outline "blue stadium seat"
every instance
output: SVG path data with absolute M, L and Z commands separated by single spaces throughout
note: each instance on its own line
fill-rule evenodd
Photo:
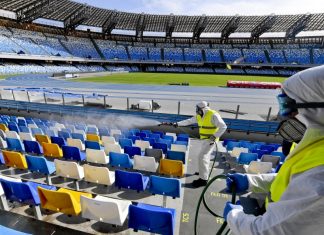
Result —
M 7 142 L 8 148 L 6 149 L 11 150 L 22 152 L 26 151 L 25 150 L 24 147 L 22 143 L 19 139 L 9 138 L 7 138 Z
M 133 160 L 131 160 L 128 154 L 124 154 L 120 153 L 110 152 L 109 155 L 109 164 L 114 167 L 131 168 L 133 168 Z
M 8 129 L 11 131 L 15 131 L 15 132 L 19 133 L 19 129 L 16 123 L 13 124 L 11 123 L 8 124 Z
M 154 143 L 156 143 L 156 140 L 152 138 L 147 137 L 142 139 L 144 141 L 148 141 L 150 144 L 150 146 L 153 146 Z
M 159 142 L 157 141 L 161 138 L 160 134 L 156 133 L 151 133 L 150 135 L 149 133 L 149 138 L 152 138 L 156 141 L 154 142 Z
M 181 141 L 188 142 L 189 141 L 189 137 L 185 136 L 182 136 L 178 135 L 177 137 L 177 141 Z
M 79 133 L 72 133 L 71 135 L 73 139 L 80 139 L 84 144 L 85 140 L 85 136 L 83 134 Z
M 161 138 L 163 139 L 171 141 L 172 144 L 174 141 L 174 137 L 173 136 L 165 135 Z
M 127 138 L 132 140 L 133 144 L 134 144 L 136 140 L 140 140 L 142 139 L 138 136 L 133 135 L 129 135 Z
M 161 143 L 166 144 L 168 149 L 172 148 L 171 147 L 172 142 L 173 143 L 170 139 L 160 139 L 156 142 L 159 143 Z
M 31 132 L 33 135 L 40 134 L 38 135 L 43 135 L 44 134 L 42 129 L 40 128 L 31 128 Z
M 85 148 L 95 149 L 100 150 L 101 148 L 100 144 L 98 142 L 94 141 L 87 141 L 86 139 L 85 144 Z
M 145 191 L 149 181 L 149 177 L 145 176 L 144 177 L 141 173 L 135 172 L 130 172 L 118 170 L 116 170 L 115 173 L 115 186 L 119 188 L 125 188 L 135 190 L 138 192 L 143 191 Z
M 24 143 L 25 151 L 26 152 L 30 154 L 34 154 L 39 155 L 43 154 L 43 152 L 42 148 L 38 142 L 36 141 L 24 140 L 23 143 Z
M 140 137 L 142 139 L 148 137 L 147 133 L 141 132 L 136 133 L 135 135 Z
M 63 146 L 62 145 L 63 157 L 64 159 L 78 161 L 83 161 L 86 159 L 86 155 L 83 151 L 82 153 L 79 148 L 71 146 L 65 146 L 67 145 Z
M 168 150 L 166 155 L 166 159 L 175 160 L 182 161 L 184 165 L 186 162 L 186 156 L 185 152 L 176 151 Z
M 281 152 L 274 151 L 270 153 L 272 154 L 271 155 L 275 156 L 279 156 L 280 157 L 280 161 L 283 162 L 285 161 L 286 156 Z
M 241 152 L 237 160 L 238 164 L 243 164 L 247 165 L 250 164 L 251 161 L 256 161 L 258 158 L 258 154 L 254 153 L 245 153 Z
M 173 197 L 174 198 L 180 198 L 181 183 L 179 179 L 162 177 L 151 175 L 150 178 L 150 187 L 149 189 L 152 194 L 156 194 Z
M 66 138 L 71 138 L 71 134 L 69 132 L 63 131 L 58 131 L 58 137 L 61 137 L 65 139 L 66 140 L 68 139 Z
M 168 148 L 167 144 L 163 143 L 154 143 L 153 146 L 154 149 L 161 149 L 165 155 L 167 152 Z
M 99 128 L 98 131 L 99 131 L 99 135 L 102 136 L 110 136 L 110 133 L 108 128 Z
M 184 141 L 178 141 L 178 140 L 174 142 L 174 144 L 181 145 L 183 145 L 188 146 L 188 142 Z
M 124 154 L 125 153 L 129 155 L 129 157 L 133 158 L 135 154 L 136 155 L 141 155 L 141 148 L 136 146 L 125 146 L 124 150 Z
M 132 146 L 133 144 L 132 145 L 132 140 L 131 139 L 121 138 L 119 140 L 119 146 L 120 144 L 121 148 L 125 148 L 125 146 Z
M 13 235 L 31 235 L 33 234 L 21 232 L 7 227 L 0 225 L 0 234 Z
M 240 142 L 228 141 L 226 147 L 227 151 L 232 151 L 234 147 L 240 147 Z
M 42 157 L 28 156 L 27 154 L 26 159 L 28 167 L 28 170 L 32 172 L 39 172 L 46 175 L 50 175 L 56 171 L 54 162 L 52 162 L 45 159 L 47 158 Z
M 148 232 L 150 233 L 154 233 L 166 235 L 173 235 L 175 226 L 176 210 L 174 209 L 160 207 L 141 203 L 136 204 L 138 205 L 129 205 L 129 218 L 128 227 L 134 229 L 135 233 L 139 230 Z
M 21 132 L 27 133 L 31 133 L 30 129 L 28 127 L 24 126 L 19 126 L 20 133 Z
M 2 152 L 0 152 L 0 163 L 1 165 L 5 164 L 5 163 Z
M 62 148 L 62 146 L 66 145 L 66 142 L 64 138 L 60 137 L 51 136 L 50 139 L 51 137 L 51 142 L 59 145 L 60 148 Z

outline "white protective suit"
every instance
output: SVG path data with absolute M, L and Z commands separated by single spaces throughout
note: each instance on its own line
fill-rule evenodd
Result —
M 199 140 L 201 143 L 201 148 L 198 154 L 198 157 L 202 159 L 199 160 L 199 177 L 204 180 L 208 180 L 209 170 L 210 161 L 211 155 L 215 147 L 215 145 L 209 143 L 211 143 L 209 139 L 205 139 L 203 140 Z M 226 131 L 227 127 L 225 123 L 221 117 L 218 113 L 215 113 L 212 117 L 212 124 L 219 128 L 218 129 L 213 135 L 217 138 L 221 137 L 224 132 Z M 197 123 L 197 119 L 195 115 L 191 118 L 183 121 L 177 122 L 178 126 L 186 126 Z M 204 107 L 203 110 L 204 116 L 206 112 L 206 111 L 210 109 L 207 105 L 207 103 L 205 102 L 200 102 L 197 106 Z
M 280 234 L 307 235 L 324 235 L 324 166 L 319 166 L 292 177 L 286 190 L 283 194 L 278 202 L 270 203 L 265 214 L 261 216 L 246 215 L 242 210 L 234 209 L 228 213 L 227 220 L 233 234 L 240 234 L 244 235 L 255 234 L 278 235 Z M 316 102 L 324 102 L 324 65 L 297 73 L 285 81 L 283 86 L 284 90 L 288 96 L 294 99 L 299 103 Z M 297 147 L 286 158 L 290 158 L 307 146 L 319 139 L 323 139 L 324 135 L 324 108 L 318 108 L 316 109 L 299 109 L 297 118 L 304 123 L 307 127 L 306 133 Z M 248 175 L 249 189 L 255 192 L 268 192 L 276 174 L 266 174 L 262 175 Z

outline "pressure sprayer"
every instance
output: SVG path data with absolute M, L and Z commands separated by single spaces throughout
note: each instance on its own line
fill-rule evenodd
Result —
M 202 202 L 209 213 L 216 217 L 223 218 L 223 216 L 219 215 L 210 209 L 210 208 L 207 203 L 205 198 L 205 194 L 208 189 L 212 184 L 215 180 L 222 179 L 226 180 L 227 176 L 223 174 L 215 176 L 211 180 L 210 177 L 213 169 L 216 162 L 216 160 L 218 153 L 218 147 L 216 141 L 215 143 L 216 149 L 211 169 L 210 170 L 208 178 L 208 182 L 206 186 L 204 188 L 199 198 L 198 203 L 196 209 L 195 215 L 194 230 L 194 234 L 197 235 L 197 227 L 199 212 L 200 207 Z M 231 203 L 235 204 L 236 202 L 236 187 L 234 182 L 232 182 L 232 186 L 231 191 L 232 194 Z M 225 220 L 224 222 L 217 232 L 216 235 L 221 235 L 226 228 L 227 227 L 227 223 Z M 184 133 L 188 134 L 188 132 L 173 123 L 162 123 L 158 126 L 165 125 L 173 126 L 176 128 L 181 128 L 181 129 Z M 229 228 L 225 234 L 229 234 L 230 230 Z M 200 128 L 198 127 L 191 127 L 191 129 Z

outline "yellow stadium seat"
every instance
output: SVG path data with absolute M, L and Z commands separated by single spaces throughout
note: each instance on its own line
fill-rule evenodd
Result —
M 174 176 L 181 177 L 184 175 L 184 166 L 182 161 L 172 160 L 166 159 L 162 159 L 161 158 L 160 163 L 159 173 L 162 174 Z
M 97 142 L 101 144 L 100 136 L 99 136 L 95 134 L 86 134 L 86 137 L 88 141 L 92 141 Z
M 45 143 L 43 142 L 47 143 L 51 143 L 51 142 L 50 138 L 46 135 L 44 135 L 36 134 L 35 136 L 36 140 L 40 143 L 39 144 Z
M 2 152 L 6 167 L 7 166 L 12 167 L 20 169 L 27 169 L 28 167 L 25 156 L 18 152 L 11 151 L 7 151 L 3 150 Z
M 80 214 L 81 210 L 80 199 L 81 195 L 92 199 L 92 195 L 88 193 L 79 192 L 62 188 L 56 191 L 50 190 L 45 189 L 41 187 L 38 187 L 38 193 L 39 195 L 42 208 L 47 209 L 51 211 L 60 212 L 69 215 L 74 215 L 76 216 Z
M 59 145 L 51 143 L 47 143 L 43 142 L 42 144 L 44 155 L 44 156 L 49 157 L 54 157 L 61 158 L 63 157 L 63 153 L 61 147 L 60 149 Z
M 1 123 L 0 123 L 0 129 L 5 132 L 10 130 L 8 128 L 5 124 Z

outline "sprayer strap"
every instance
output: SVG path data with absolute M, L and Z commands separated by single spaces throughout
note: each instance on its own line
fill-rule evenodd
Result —
M 206 129 L 214 129 L 217 127 L 213 126 L 199 126 L 199 128 Z

